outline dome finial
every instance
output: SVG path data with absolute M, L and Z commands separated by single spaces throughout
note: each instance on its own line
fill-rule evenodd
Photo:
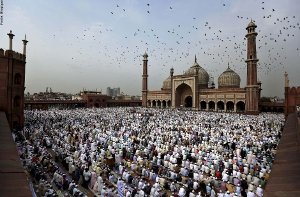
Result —
M 143 54 L 144 60 L 147 60 L 148 56 L 147 52 L 145 50 L 144 56 Z
M 174 72 L 174 68 L 172 67 L 171 66 L 170 72 L 170 76 L 173 76 Z
M 197 63 L 197 58 L 195 54 L 195 63 Z
M 229 63 L 228 61 L 228 70 L 230 68 Z

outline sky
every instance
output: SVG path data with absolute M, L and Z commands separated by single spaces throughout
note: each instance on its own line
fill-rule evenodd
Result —
M 25 93 L 31 93 L 45 91 L 47 87 L 51 87 L 53 91 L 58 92 L 77 93 L 82 90 L 97 90 L 106 93 L 106 87 L 120 87 L 122 92 L 131 95 L 141 95 L 142 69 L 142 54 L 148 52 L 148 90 L 160 90 L 164 81 L 169 75 L 170 68 L 174 67 L 174 75 L 181 74 L 194 64 L 195 55 L 200 66 L 204 68 L 217 84 L 218 77 L 228 66 L 241 76 L 241 87 L 245 87 L 246 69 L 246 42 L 245 38 L 246 28 L 251 19 L 257 24 L 257 34 L 258 80 L 262 81 L 262 96 L 273 96 L 284 97 L 284 71 L 288 73 L 291 86 L 300 86 L 300 80 L 300 13 L 300 5 L 298 0 L 203 0 L 53 0 L 1 0 L 3 4 L 2 25 L 0 25 L 0 48 L 8 49 L 8 38 L 7 34 L 11 29 L 15 35 L 13 42 L 13 50 L 22 52 L 23 48 L 22 41 L 26 35 L 28 41 L 27 50 Z

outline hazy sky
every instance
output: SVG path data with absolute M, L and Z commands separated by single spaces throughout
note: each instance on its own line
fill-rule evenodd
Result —
M 26 92 L 34 92 L 45 91 L 46 87 L 52 87 L 53 91 L 76 93 L 83 89 L 106 91 L 106 87 L 120 87 L 122 92 L 132 95 L 141 95 L 142 55 L 146 50 L 149 56 L 149 90 L 157 90 L 161 88 L 163 80 L 169 76 L 169 69 L 174 66 L 175 74 L 181 74 L 193 64 L 195 54 L 199 64 L 213 77 L 216 84 L 219 75 L 226 70 L 228 63 L 241 77 L 241 87 L 245 87 L 246 67 L 246 51 L 245 28 L 252 18 L 258 27 L 257 48 L 259 61 L 258 70 L 258 77 L 262 82 L 262 96 L 276 96 L 283 97 L 284 85 L 284 71 L 288 72 L 291 86 L 300 85 L 300 13 L 300 0 L 162 0 L 36 0 L 2 0 L 4 4 L 3 9 L 3 25 L 0 25 L 0 48 L 8 49 L 8 38 L 7 34 L 11 29 L 15 35 L 13 43 L 13 49 L 22 53 L 22 40 L 26 34 L 29 41 L 27 49 L 26 80 Z

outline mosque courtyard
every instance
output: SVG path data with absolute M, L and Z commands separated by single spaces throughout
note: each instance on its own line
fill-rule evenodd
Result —
M 257 116 L 245 115 L 234 113 L 222 113 L 190 111 L 174 109 L 134 108 L 95 108 L 89 109 L 60 110 L 56 109 L 45 111 L 25 111 L 25 130 L 16 137 L 27 139 L 25 141 L 17 140 L 20 154 L 25 168 L 31 176 L 36 193 L 43 196 L 183 196 L 262 196 L 265 187 L 268 182 L 284 123 L 284 118 L 282 114 L 261 114 Z

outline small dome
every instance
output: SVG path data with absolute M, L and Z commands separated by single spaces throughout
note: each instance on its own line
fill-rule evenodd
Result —
M 164 80 L 163 84 L 162 89 L 171 89 L 171 77 L 170 76 L 165 80 Z
M 195 58 L 195 62 L 188 70 L 184 72 L 184 75 L 195 75 L 196 73 L 197 68 L 198 70 L 198 80 L 200 85 L 202 85 L 207 86 L 209 81 L 209 76 L 206 70 L 200 66 L 197 62 L 196 56 Z
M 240 76 L 238 74 L 228 67 L 227 70 L 226 70 L 219 76 L 218 81 L 218 88 L 240 88 Z
M 251 20 L 247 27 L 247 28 L 251 27 L 255 27 L 256 28 L 257 27 L 255 23 Z
M 148 58 L 148 54 L 145 52 L 143 56 L 145 60 L 146 59 Z

